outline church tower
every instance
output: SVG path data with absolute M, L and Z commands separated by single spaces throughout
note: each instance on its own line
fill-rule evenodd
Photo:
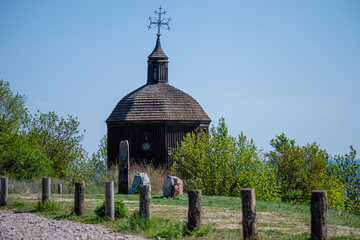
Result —
M 135 90 L 124 97 L 120 100 L 106 121 L 107 126 L 108 144 L 108 167 L 117 163 L 119 155 L 119 145 L 121 141 L 128 140 L 130 147 L 130 156 L 133 160 L 148 163 L 150 162 L 155 165 L 163 165 L 169 167 L 173 164 L 170 155 L 178 142 L 179 144 L 185 135 L 198 129 L 208 130 L 211 120 L 196 100 L 189 95 L 169 84 L 168 75 L 168 58 L 162 49 L 160 41 L 160 30 L 158 30 L 157 38 L 155 48 L 148 57 L 147 80 L 146 84 Z

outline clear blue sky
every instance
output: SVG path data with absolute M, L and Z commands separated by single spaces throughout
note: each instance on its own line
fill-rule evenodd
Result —
M 169 83 L 195 97 L 216 125 L 220 116 L 225 118 L 232 135 L 236 136 L 242 131 L 260 147 L 270 150 L 269 140 L 282 132 L 302 145 L 316 141 L 332 155 L 348 153 L 350 144 L 360 151 L 360 1 L 302 0 L 263 1 L 249 0 L 166 1 L 152 0 L 121 1 L 117 0 L 98 1 L 42 0 L 0 0 L 0 78 L 10 82 L 12 90 L 27 95 L 27 106 L 32 113 L 38 109 L 43 112 L 53 111 L 62 116 L 70 114 L 79 118 L 81 129 L 86 129 L 84 147 L 91 153 L 96 151 L 100 139 L 106 132 L 105 121 L 119 100 L 128 93 L 146 83 L 147 56 L 152 52 L 156 39 L 156 30 L 147 30 L 148 18 L 160 5 L 168 12 L 167 16 L 172 18 L 171 31 L 162 31 L 162 46 L 169 59 Z

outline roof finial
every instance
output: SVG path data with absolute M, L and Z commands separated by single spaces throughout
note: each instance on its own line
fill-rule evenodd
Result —
M 160 11 L 155 10 L 154 13 L 157 14 L 158 14 L 158 19 L 155 19 L 155 17 L 153 22 L 152 17 L 149 17 L 150 25 L 149 23 L 148 29 L 157 27 L 158 29 L 157 37 L 158 36 L 160 36 L 160 28 L 165 28 L 162 26 L 164 26 L 168 27 L 166 29 L 170 30 L 169 23 L 171 20 L 171 18 L 167 18 L 167 22 L 163 22 L 166 21 L 164 17 L 163 19 L 161 15 L 165 15 L 167 13 L 166 11 L 162 11 L 162 7 L 160 5 L 159 10 Z M 153 27 L 151 26 L 154 25 Z

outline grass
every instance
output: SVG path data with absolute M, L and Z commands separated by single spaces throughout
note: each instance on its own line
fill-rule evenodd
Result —
M 60 210 L 60 203 L 56 202 L 52 200 L 48 200 L 50 201 L 39 201 L 33 210 L 35 212 L 56 212 Z
M 200 232 L 187 233 L 186 224 L 188 200 L 186 195 L 171 199 L 161 198 L 162 194 L 158 193 L 152 193 L 152 220 L 147 220 L 139 217 L 137 210 L 139 206 L 139 194 L 116 194 L 114 199 L 123 199 L 130 213 L 128 217 L 111 222 L 96 216 L 94 211 L 97 206 L 101 205 L 104 200 L 104 192 L 96 194 L 87 194 L 85 208 L 86 215 L 82 216 L 75 216 L 73 212 L 73 194 L 52 194 L 52 201 L 44 202 L 39 201 L 40 194 L 10 194 L 8 206 L 0 208 L 20 212 L 37 212 L 47 217 L 59 219 L 102 224 L 111 229 L 112 231 L 136 235 L 141 235 L 148 238 L 167 238 L 172 239 L 176 238 L 187 239 L 238 239 L 242 237 L 241 224 L 241 201 L 239 197 L 222 197 L 202 196 L 203 220 L 203 226 Z M 309 239 L 310 211 L 308 206 L 299 206 L 282 203 L 257 201 L 259 239 Z M 343 237 L 349 227 L 360 233 L 360 216 L 333 210 L 329 210 L 328 222 L 329 228 L 329 239 L 360 239 L 360 235 L 352 234 Z M 340 234 L 330 230 L 333 227 L 340 228 Z M 347 227 L 342 229 L 342 225 Z
M 86 184 L 85 216 L 77 216 L 73 213 L 74 189 L 70 184 L 59 179 L 52 178 L 52 200 L 47 202 L 40 202 L 41 184 L 41 179 L 34 181 L 9 181 L 9 204 L 5 207 L 0 207 L 0 209 L 7 209 L 17 212 L 36 212 L 50 218 L 71 220 L 86 223 L 95 223 L 102 224 L 116 232 L 139 235 L 149 238 L 156 238 L 207 239 L 242 239 L 241 220 L 241 197 L 202 196 L 202 227 L 200 231 L 189 233 L 186 229 L 188 199 L 186 194 L 173 199 L 162 198 L 162 183 L 168 173 L 165 169 L 132 164 L 129 179 L 132 180 L 134 175 L 140 172 L 146 172 L 151 180 L 152 190 L 152 218 L 148 220 L 139 217 L 137 210 L 139 206 L 139 194 L 115 194 L 115 200 L 123 199 L 130 213 L 128 217 L 116 220 L 112 222 L 99 217 L 94 212 L 95 208 L 103 203 L 105 190 L 104 181 L 114 181 L 115 193 L 117 189 L 117 173 L 116 168 L 100 176 L 94 182 Z M 258 225 L 258 231 L 259 239 L 310 239 L 310 207 L 301 205 L 291 205 L 287 203 L 256 201 Z M 328 239 L 360 239 L 360 216 L 330 209 L 328 213 Z M 63 194 L 57 194 L 57 184 L 62 184 Z M 355 233 L 349 234 L 350 229 Z

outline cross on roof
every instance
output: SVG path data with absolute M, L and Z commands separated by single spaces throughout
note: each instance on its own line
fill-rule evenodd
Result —
M 148 29 L 157 27 L 158 29 L 157 37 L 158 36 L 160 36 L 160 28 L 165 28 L 162 26 L 166 26 L 167 27 L 166 29 L 170 30 L 169 23 L 171 20 L 171 18 L 167 18 L 167 23 L 166 21 L 165 23 L 166 19 L 161 17 L 163 16 L 161 15 L 165 15 L 167 13 L 166 11 L 162 11 L 162 7 L 160 5 L 159 10 L 160 11 L 155 10 L 154 13 L 157 14 L 158 14 L 158 19 L 155 19 L 154 17 L 154 22 L 152 18 L 153 17 L 149 17 L 150 24 L 148 25 Z M 152 26 L 153 25 L 155 26 Z

